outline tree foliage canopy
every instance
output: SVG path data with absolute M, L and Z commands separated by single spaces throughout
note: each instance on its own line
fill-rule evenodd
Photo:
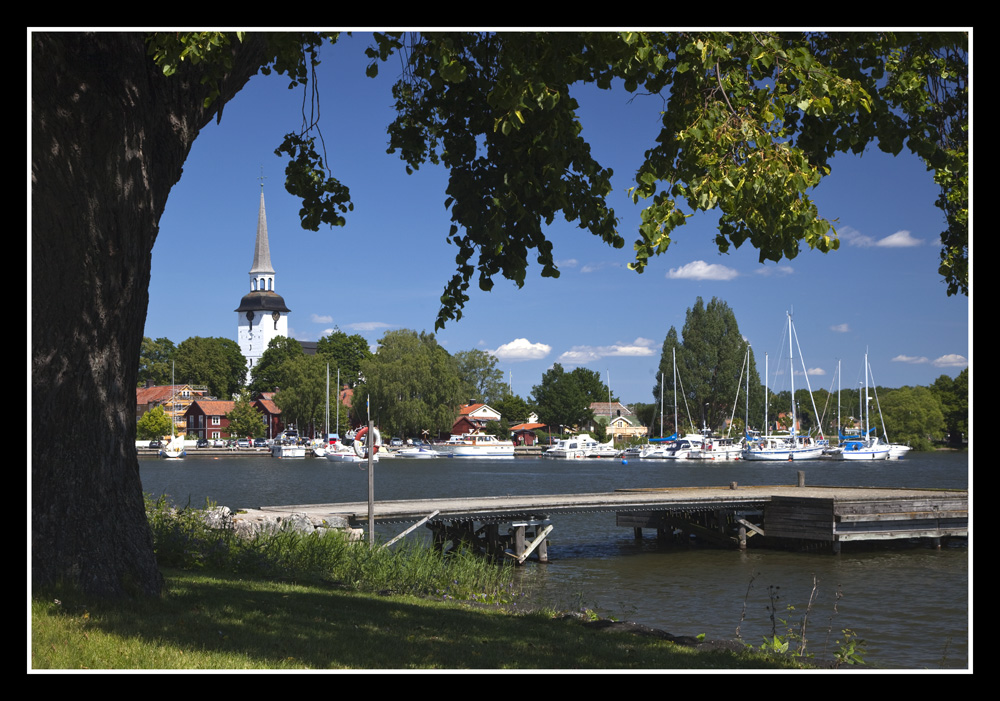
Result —
M 632 267 L 641 273 L 651 257 L 667 251 L 673 231 L 697 211 L 719 210 L 719 251 L 750 242 L 762 261 L 796 257 L 802 245 L 828 253 L 840 245 L 835 230 L 807 195 L 830 171 L 829 160 L 838 153 L 861 153 L 870 144 L 895 155 L 905 146 L 925 162 L 943 191 L 938 204 L 947 216 L 948 228 L 942 235 L 942 273 L 951 294 L 968 292 L 967 33 L 784 32 L 521 32 L 517 33 L 471 33 L 377 34 L 369 72 L 377 74 L 379 62 L 398 52 L 404 56 L 405 72 L 394 88 L 398 117 L 389 128 L 390 152 L 398 152 L 410 170 L 429 162 L 446 166 L 451 173 L 445 201 L 453 220 L 448 239 L 458 247 L 458 270 L 445 289 L 437 326 L 459 317 L 476 270 L 480 289 L 490 290 L 496 273 L 523 285 L 529 252 L 534 249 L 543 276 L 559 276 L 543 227 L 560 214 L 615 247 L 624 245 L 615 214 L 606 204 L 612 173 L 591 156 L 570 90 L 575 83 L 591 83 L 606 89 L 622 83 L 628 92 L 662 96 L 662 131 L 645 154 L 630 195 L 644 206 Z
M 551 431 L 555 426 L 580 427 L 592 421 L 594 416 L 590 408 L 592 400 L 580 380 L 581 375 L 565 371 L 561 364 L 557 363 L 542 375 L 540 384 L 533 387 L 532 394 L 533 402 L 537 409 L 540 422 L 546 424 Z
M 358 334 L 348 334 L 338 329 L 320 339 L 317 343 L 316 354 L 330 364 L 335 373 L 339 368 L 341 384 L 346 383 L 353 387 L 361 378 L 361 367 L 364 361 L 370 359 L 372 353 L 365 338 Z
M 230 436 L 237 437 L 260 438 L 264 436 L 265 427 L 262 414 L 253 407 L 249 392 L 241 391 L 235 396 L 233 409 L 225 416 L 229 422 L 228 431 Z
M 485 403 L 497 408 L 496 404 L 509 392 L 504 383 L 503 372 L 497 368 L 498 360 L 494 355 L 478 349 L 456 352 L 453 356 L 466 399 L 474 403 Z
M 253 396 L 262 392 L 273 392 L 286 384 L 283 367 L 286 361 L 303 356 L 304 354 L 301 344 L 296 340 L 283 336 L 279 336 L 270 340 L 259 361 L 251 370 L 251 382 L 249 388 Z
M 138 439 L 154 439 L 166 436 L 171 435 L 173 427 L 173 421 L 162 406 L 155 406 L 141 416 L 136 425 L 137 435 Z
M 456 417 L 457 409 L 462 402 L 461 394 L 462 386 L 454 360 L 437 342 L 433 334 L 405 329 L 386 332 L 380 341 L 376 353 L 362 364 L 363 383 L 354 389 L 354 414 L 363 418 L 369 406 L 373 420 L 384 429 L 397 435 L 418 436 L 425 430 L 435 434 L 449 431 Z
M 138 386 L 145 386 L 148 382 L 155 386 L 170 384 L 172 367 L 171 362 L 176 351 L 176 347 L 173 342 L 164 337 L 153 340 L 143 336 L 139 360 Z
M 246 361 L 237 343 L 233 339 L 217 337 L 190 337 L 178 345 L 174 356 L 175 362 L 175 373 L 177 380 L 190 384 L 206 385 L 211 395 L 224 399 L 232 397 L 242 389 L 246 380 Z

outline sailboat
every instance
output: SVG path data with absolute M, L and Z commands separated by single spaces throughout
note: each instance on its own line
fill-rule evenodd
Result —
M 820 458 L 826 445 L 826 441 L 818 441 L 811 436 L 796 433 L 797 420 L 795 412 L 793 359 L 792 339 L 795 334 L 791 314 L 788 312 L 789 354 L 789 371 L 791 390 L 791 427 L 788 435 L 769 435 L 750 437 L 742 453 L 743 460 L 774 461 L 807 460 Z M 766 370 L 765 372 L 765 393 L 766 389 Z M 805 366 L 803 360 L 803 371 L 805 374 Z M 818 415 L 814 405 L 814 413 Z M 806 375 L 808 387 L 808 375 Z M 765 398 L 765 408 L 767 403 Z
M 889 445 L 873 435 L 874 427 L 870 427 L 870 402 L 868 392 L 869 367 L 867 352 L 864 360 L 865 372 L 865 391 L 861 408 L 861 416 L 864 426 L 864 435 L 857 437 L 851 437 L 841 434 L 841 450 L 833 456 L 841 460 L 884 460 L 889 458 L 890 450 Z
M 179 459 L 186 457 L 186 450 L 184 444 L 184 435 L 176 436 L 175 431 L 174 416 L 176 408 L 176 401 L 171 401 L 172 408 L 171 415 L 171 435 L 169 439 L 159 452 L 160 457 L 171 459 Z M 172 375 L 171 382 L 172 400 L 176 398 L 176 387 L 174 377 L 174 367 L 172 363 Z
M 680 437 L 676 431 L 673 435 L 665 438 L 650 440 L 650 446 L 640 454 L 640 458 L 645 459 L 679 460 L 692 458 L 698 456 L 703 447 L 704 436 L 695 430 L 688 411 L 688 419 L 692 426 L 692 432 Z M 676 365 L 676 349 L 673 349 L 674 395 L 675 430 L 678 425 L 677 398 L 677 385 L 678 375 Z M 661 434 L 662 432 L 662 398 L 661 400 Z M 661 394 L 662 392 L 662 378 L 661 380 Z

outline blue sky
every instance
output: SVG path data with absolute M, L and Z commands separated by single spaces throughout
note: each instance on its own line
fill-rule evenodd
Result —
M 670 251 L 653 260 L 641 276 L 628 269 L 641 211 L 625 196 L 635 171 L 658 130 L 659 98 L 580 88 L 581 122 L 598 161 L 615 169 L 613 202 L 627 246 L 617 251 L 563 220 L 548 229 L 562 277 L 543 280 L 532 257 L 523 289 L 500 277 L 489 294 L 474 285 L 462 318 L 436 335 L 450 353 L 476 348 L 493 353 L 516 394 L 527 397 L 552 363 L 597 370 L 624 402 L 651 402 L 662 343 L 671 325 L 682 331 L 686 312 L 700 297 L 707 303 L 715 296 L 729 304 L 761 367 L 768 353 L 772 387 L 777 357 L 787 356 L 786 313 L 791 310 L 812 389 L 831 388 L 840 359 L 844 386 L 857 386 L 866 349 L 874 378 L 880 386 L 929 385 L 940 375 L 956 376 L 970 362 L 970 299 L 948 296 L 937 272 L 943 216 L 933 204 L 938 190 L 920 161 L 906 153 L 894 158 L 873 149 L 861 157 L 836 157 L 832 172 L 812 194 L 823 216 L 835 221 L 842 247 L 829 255 L 804 249 L 794 260 L 762 265 L 751 246 L 720 254 L 714 244 L 715 217 L 700 214 L 675 233 Z M 345 227 L 309 232 L 299 226 L 298 202 L 283 190 L 283 162 L 272 153 L 286 133 L 302 125 L 302 88 L 288 90 L 284 76 L 256 76 L 225 108 L 221 123 L 207 126 L 194 144 L 182 177 L 169 196 L 153 255 L 149 306 L 144 335 L 179 342 L 194 335 L 236 338 L 238 301 L 248 291 L 262 172 L 275 287 L 290 308 L 290 336 L 315 341 L 335 328 L 364 336 L 373 347 L 388 329 L 432 330 L 444 285 L 453 273 L 456 249 L 445 242 L 450 221 L 443 204 L 446 172 L 428 167 L 408 176 L 399 157 L 385 153 L 398 62 L 383 63 L 379 79 L 365 78 L 367 36 L 359 33 L 323 50 L 319 77 L 321 125 L 333 174 L 350 187 L 354 206 Z

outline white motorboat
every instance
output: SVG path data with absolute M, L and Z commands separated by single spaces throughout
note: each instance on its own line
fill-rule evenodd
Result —
M 902 459 L 911 450 L 911 446 L 900 444 L 893 444 L 889 444 L 889 459 Z
M 595 439 L 587 434 L 580 434 L 569 438 L 560 440 L 553 446 L 542 452 L 542 457 L 553 458 L 562 458 L 577 459 L 597 456 L 593 454 L 603 445 Z
M 743 447 L 742 443 L 731 438 L 725 438 L 713 436 L 710 433 L 703 436 L 703 442 L 700 450 L 689 456 L 694 459 L 715 460 L 735 460 L 740 459 L 742 453 Z
M 329 446 L 324 457 L 331 462 L 368 463 L 368 458 L 358 454 L 352 446 L 348 446 L 343 443 L 339 442 Z M 377 452 L 372 456 L 373 462 L 379 462 L 381 456 L 381 452 Z
M 650 450 L 644 451 L 641 457 L 645 459 L 680 460 L 694 458 L 702 448 L 703 438 L 701 434 L 691 433 L 671 441 L 654 445 Z
M 281 458 L 304 458 L 306 455 L 306 446 L 290 442 L 275 441 L 271 448 L 272 457 Z
M 501 458 L 514 457 L 515 449 L 513 442 L 509 440 L 503 441 L 495 436 L 477 431 L 473 431 L 465 434 L 453 434 L 448 442 L 435 445 L 435 450 L 447 457 Z
M 832 455 L 840 460 L 885 460 L 889 458 L 890 448 L 888 444 L 883 443 L 876 437 L 860 440 L 847 441 L 841 444 L 839 452 Z
M 441 453 L 427 446 L 409 446 L 387 454 L 398 458 L 421 459 L 434 458 L 441 457 Z

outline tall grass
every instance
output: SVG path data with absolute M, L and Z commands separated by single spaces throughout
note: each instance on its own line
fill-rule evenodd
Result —
M 514 591 L 512 566 L 491 562 L 466 551 L 444 555 L 425 543 L 402 541 L 391 548 L 350 540 L 339 530 L 325 530 L 308 533 L 292 530 L 261 530 L 250 536 L 239 534 L 231 528 L 210 528 L 206 515 L 215 505 L 208 503 L 205 509 L 177 508 L 162 496 L 155 500 L 146 495 L 146 511 L 153 533 L 156 556 L 160 566 L 191 570 L 205 569 L 244 576 L 313 583 L 321 582 L 360 591 L 415 595 L 503 604 L 513 602 L 520 593 Z

